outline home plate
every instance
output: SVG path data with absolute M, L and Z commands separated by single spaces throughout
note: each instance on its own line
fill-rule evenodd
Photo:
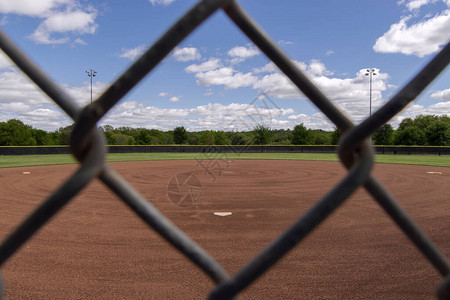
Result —
M 25 175 L 31 174 L 31 172 L 21 172 Z
M 441 176 L 442 172 L 426 172 L 429 174 L 440 174 Z
M 223 217 L 228 216 L 232 214 L 232 212 L 214 212 L 214 215 L 221 216 Z

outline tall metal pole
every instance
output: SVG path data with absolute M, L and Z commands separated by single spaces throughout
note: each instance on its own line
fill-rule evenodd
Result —
M 372 97 L 372 76 L 374 75 L 378 75 L 375 73 L 375 69 L 371 68 L 373 69 L 367 69 L 367 73 L 364 74 L 367 76 L 369 76 L 370 87 L 369 92 L 369 116 L 371 116 Z
M 87 70 L 86 71 L 86 72 L 90 78 L 90 85 L 91 91 L 90 89 L 91 95 L 91 104 L 92 102 L 92 98 L 93 100 L 92 93 L 93 77 L 95 77 L 97 72 L 95 70 L 91 69 Z

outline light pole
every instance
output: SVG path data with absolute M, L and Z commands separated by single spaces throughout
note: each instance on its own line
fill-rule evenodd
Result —
M 373 69 L 367 69 L 367 73 L 364 74 L 367 76 L 369 76 L 370 80 L 370 90 L 369 95 L 370 99 L 369 114 L 369 118 L 371 115 L 372 98 L 372 76 L 377 75 L 375 72 L 375 69 L 371 68 Z
M 95 70 L 91 69 L 87 70 L 86 71 L 87 75 L 90 77 L 90 81 L 91 93 L 91 104 L 92 102 L 92 87 L 93 77 L 95 77 L 97 72 Z

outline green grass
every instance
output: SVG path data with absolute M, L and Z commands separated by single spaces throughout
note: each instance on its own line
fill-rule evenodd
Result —
M 197 153 L 114 153 L 107 155 L 107 162 L 137 161 L 166 160 L 185 160 L 208 159 L 227 159 L 231 160 L 244 159 L 279 160 L 296 160 L 319 161 L 338 161 L 337 154 L 309 153 L 250 153 L 234 154 L 230 153 L 221 155 L 212 153 L 207 154 Z M 70 155 L 62 154 L 54 155 L 16 155 L 0 156 L 0 168 L 28 166 L 71 164 L 76 162 L 74 158 Z M 402 164 L 436 166 L 450 167 L 450 156 L 420 155 L 391 155 L 386 154 L 382 155 L 376 155 L 376 163 Z
M 118 154 L 108 154 L 107 161 L 111 162 L 116 161 L 132 161 L 155 160 L 186 160 L 209 159 L 227 159 L 231 160 L 242 159 L 249 159 L 292 160 L 303 160 L 326 161 L 337 161 L 338 159 L 335 154 L 329 154 L 299 153 L 298 154 L 292 153 L 243 153 L 239 154 L 231 153 L 222 154 L 218 153 L 122 153 Z
M 49 154 L 47 155 L 0 155 L 0 168 L 14 167 L 33 166 L 49 165 L 64 164 L 71 164 L 77 162 L 71 155 L 67 154 Z
M 376 163 L 401 164 L 418 165 L 435 166 L 450 167 L 450 156 L 425 155 L 404 155 L 383 154 L 376 155 Z

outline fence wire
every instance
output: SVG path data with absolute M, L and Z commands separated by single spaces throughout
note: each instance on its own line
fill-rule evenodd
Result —
M 199 2 L 182 17 L 158 40 L 94 102 L 82 108 L 25 55 L 4 33 L 0 30 L 0 47 L 25 74 L 76 122 L 70 140 L 72 154 L 79 160 L 79 168 L 16 229 L 7 236 L 0 246 L 0 267 L 28 240 L 95 178 L 98 178 L 146 223 L 202 270 L 216 285 L 209 295 L 209 299 L 228 299 L 236 296 L 268 270 L 289 251 L 295 247 L 351 195 L 360 185 L 365 188 L 442 276 L 442 281 L 436 289 L 436 298 L 441 299 L 450 299 L 450 265 L 448 260 L 414 222 L 396 200 L 371 173 L 375 155 L 369 139 L 370 135 L 396 115 L 418 96 L 444 69 L 450 63 L 450 42 L 424 68 L 381 108 L 357 126 L 321 92 L 234 0 L 205 0 Z M 187 36 L 218 9 L 222 9 L 236 25 L 298 88 L 306 96 L 330 119 L 343 134 L 338 151 L 341 161 L 348 170 L 347 175 L 331 190 L 270 245 L 234 275 L 230 276 L 219 263 L 161 213 L 123 178 L 105 163 L 105 141 L 102 133 L 96 127 L 97 122 L 155 67 Z M 0 299 L 4 289 L 0 277 Z

